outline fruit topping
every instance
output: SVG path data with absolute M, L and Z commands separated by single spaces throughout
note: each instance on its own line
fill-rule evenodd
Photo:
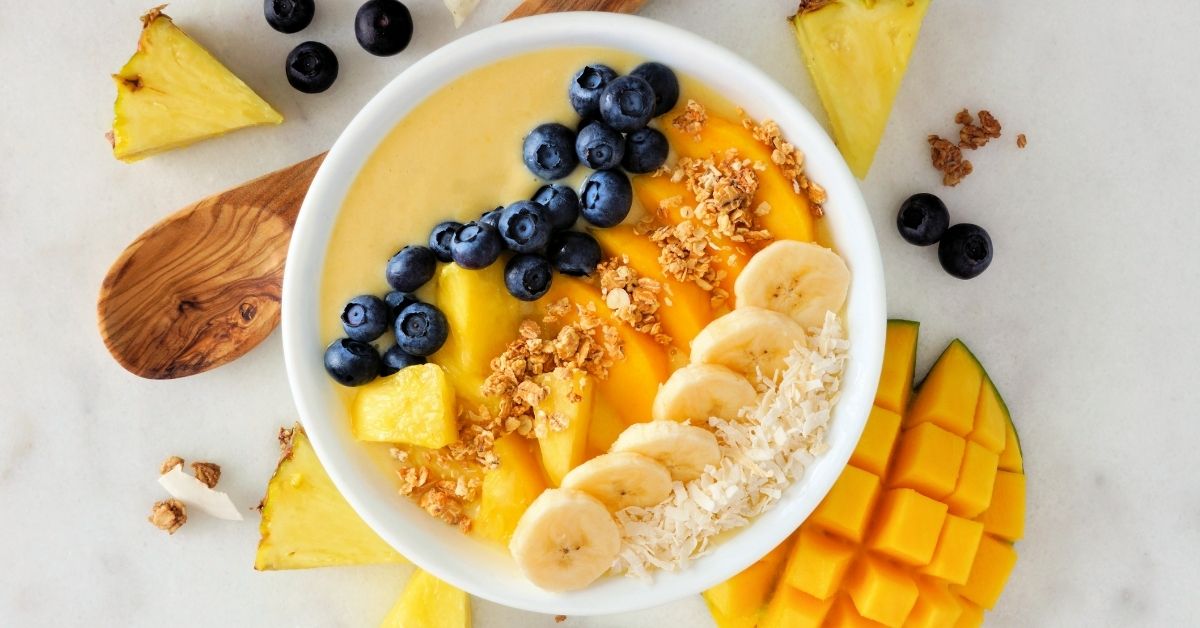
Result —
M 630 132 L 645 126 L 653 115 L 656 99 L 653 89 L 647 81 L 639 77 L 626 75 L 610 81 L 601 94 L 600 101 L 600 115 L 604 122 L 618 131 Z
M 326 371 L 335 381 L 344 386 L 360 386 L 374 380 L 379 373 L 381 364 L 378 352 L 370 344 L 349 339 L 340 339 L 332 342 L 327 348 L 324 355 L 324 366 Z
M 556 231 L 568 229 L 574 225 L 579 215 L 579 201 L 577 193 L 568 186 L 557 184 L 549 184 L 543 186 L 536 191 L 531 200 L 542 205 L 546 208 L 545 215 L 552 228 Z
M 831 250 L 814 243 L 779 240 L 767 246 L 751 258 L 735 283 L 735 298 L 738 306 L 757 306 L 785 314 L 805 328 L 820 326 L 824 320 L 827 312 L 838 312 L 845 301 L 850 281 L 850 272 L 842 258 Z
M 927 246 L 937 243 L 944 235 L 949 225 L 949 213 L 944 203 L 937 196 L 927 193 L 919 193 L 911 196 L 902 203 L 897 215 L 897 227 L 904 240 L 918 246 Z
M 279 124 L 283 117 L 209 53 L 177 27 L 168 16 L 155 9 L 142 16 L 143 25 L 136 52 L 113 78 L 117 89 L 111 140 L 114 156 L 123 161 L 132 162 L 157 153 L 183 146 L 241 128 L 265 124 Z
M 548 291 L 552 278 L 552 267 L 546 259 L 538 255 L 525 253 L 513 256 L 507 263 L 505 267 L 505 284 L 508 292 L 518 299 L 525 301 L 533 301 L 538 299 Z
M 406 352 L 398 345 L 394 345 L 382 354 L 381 361 L 380 376 L 386 376 L 391 375 L 406 367 L 426 363 L 426 358 L 422 356 L 417 356 Z
M 569 175 L 579 163 L 575 151 L 575 132 L 560 123 L 545 123 L 536 127 L 525 137 L 523 145 L 523 159 L 526 166 L 536 176 L 547 181 L 560 179 Z
M 352 340 L 363 342 L 370 342 L 375 340 L 385 333 L 392 319 L 389 315 L 389 306 L 384 300 L 372 295 L 363 295 L 352 298 L 346 305 L 340 317 L 346 335 Z
M 571 82 L 569 90 L 569 98 L 571 105 L 584 120 L 594 119 L 600 117 L 600 96 L 606 86 L 617 77 L 617 73 L 610 67 L 599 64 L 593 64 L 584 67 L 576 73 Z
M 289 53 L 285 66 L 286 74 L 289 84 L 297 90 L 306 93 L 322 93 L 333 84 L 337 77 L 339 67 L 337 57 L 329 47 L 319 42 L 309 41 L 300 44 Z
M 429 281 L 432 277 L 436 269 L 437 259 L 433 251 L 428 247 L 413 245 L 409 245 L 404 247 L 388 261 L 385 272 L 387 281 L 394 290 L 404 292 L 413 292 Z
M 593 225 L 600 227 L 612 227 L 623 221 L 628 215 L 632 205 L 632 186 L 627 176 L 618 170 L 603 170 L 592 173 L 584 181 L 579 195 L 581 203 L 580 212 L 584 219 Z
M 415 569 L 409 578 L 401 595 L 380 624 L 380 628 L 415 628 L 436 626 L 440 628 L 472 628 L 470 597 L 465 592 L 454 587 L 419 569 Z
M 651 87 L 655 95 L 655 105 L 653 109 L 653 117 L 661 116 L 674 108 L 678 102 L 680 93 L 678 80 L 674 72 L 666 65 L 656 62 L 646 62 L 636 67 L 629 75 L 644 79 Z
M 455 221 L 443 221 L 434 227 L 430 234 L 428 243 L 429 247 L 434 253 L 439 262 L 448 263 L 452 261 L 451 244 L 455 234 L 463 225 Z
M 494 209 L 484 212 L 476 222 L 488 225 L 494 228 L 498 228 L 498 223 L 500 215 L 504 208 L 503 206 L 499 206 Z M 538 199 L 532 199 L 536 201 Z
M 806 336 L 804 328 L 787 315 L 760 307 L 739 305 L 735 310 L 716 319 L 706 326 L 692 341 L 691 363 L 716 364 L 724 366 L 748 378 L 762 377 L 771 379 L 785 368 L 785 359 L 797 343 L 802 343 Z
M 648 126 L 630 133 L 624 139 L 624 156 L 621 164 L 626 171 L 637 174 L 643 174 L 653 172 L 663 165 L 668 157 L 669 145 L 665 136 L 659 131 Z
M 481 269 L 494 263 L 505 245 L 499 231 L 494 227 L 481 221 L 465 223 L 455 234 L 451 243 L 451 251 L 454 262 L 463 268 L 472 269 Z
M 491 539 L 506 544 L 511 540 L 513 532 L 526 509 L 547 487 L 542 468 L 530 447 L 530 440 L 516 433 L 512 433 L 495 440 L 494 451 L 498 464 L 484 473 L 480 495 L 479 510 L 471 531 L 486 539 Z
M 545 397 L 536 404 L 534 415 L 536 423 L 546 426 L 539 432 L 535 425 L 534 434 L 537 438 L 542 466 L 551 485 L 560 486 L 566 474 L 584 462 L 593 411 L 595 384 L 592 377 L 582 372 L 568 369 L 566 374 L 546 373 L 534 380 L 547 391 Z
M 542 250 L 549 240 L 552 230 L 547 214 L 547 208 L 539 203 L 531 201 L 518 201 L 506 207 L 501 213 L 497 226 L 505 245 L 513 251 L 521 253 L 530 253 Z
M 389 308 L 389 313 L 388 317 L 389 321 L 393 321 L 405 307 L 418 301 L 412 294 L 398 291 L 394 291 L 387 294 L 384 299 Z
M 942 238 L 938 250 L 938 258 L 943 268 L 952 276 L 962 279 L 971 279 L 985 271 L 992 261 L 993 249 L 990 237 L 983 228 L 973 224 L 965 223 L 951 226 Z
M 315 14 L 315 0 L 264 0 L 264 12 L 267 23 L 276 31 L 289 34 L 301 31 L 310 24 Z
M 703 428 L 674 421 L 653 421 L 630 425 L 612 445 L 612 452 L 634 452 L 652 458 L 666 467 L 672 479 L 685 482 L 698 478 L 708 467 L 718 465 L 721 456 L 717 440 L 713 433 Z
M 443 344 L 448 336 L 449 328 L 445 315 L 436 306 L 419 302 L 410 305 L 403 310 L 394 321 L 394 331 L 397 346 L 407 353 L 418 356 L 428 356 L 437 351 Z
M 424 364 L 404 368 L 392 376 L 381 378 L 359 390 L 352 404 L 352 431 L 357 439 L 374 442 L 401 443 L 434 449 L 444 447 L 458 440 L 456 400 L 453 389 L 442 367 L 435 364 Z
M 549 591 L 570 591 L 586 587 L 606 572 L 617 557 L 621 546 L 620 530 L 602 502 L 581 491 L 570 489 L 550 489 L 543 492 L 526 510 L 513 533 L 509 549 L 521 572 L 535 585 Z
M 656 421 L 672 420 L 700 425 L 705 424 L 710 417 L 717 417 L 729 421 L 737 420 L 742 409 L 754 405 L 757 395 L 754 387 L 747 378 L 723 366 L 707 364 L 689 364 L 673 372 L 660 389 L 655 399 L 651 417 Z
M 388 56 L 396 54 L 404 50 L 410 42 L 413 34 L 413 20 L 408 8 L 397 0 L 368 0 L 358 9 L 355 19 L 355 35 L 362 48 L 375 56 Z
M 581 276 L 592 275 L 600 261 L 601 253 L 599 245 L 591 235 L 585 233 L 573 231 L 564 231 L 552 237 L 547 247 L 547 256 L 550 262 L 557 271 L 563 274 L 573 276 Z
M 621 164 L 625 151 L 625 141 L 621 134 L 603 122 L 599 121 L 593 121 L 581 129 L 576 138 L 575 149 L 580 162 L 586 166 L 595 170 L 601 170 L 614 168 Z
M 613 513 L 628 507 L 650 507 L 660 503 L 671 493 L 672 477 L 667 467 L 649 456 L 633 452 L 613 452 L 597 456 L 581 464 L 566 474 L 562 481 L 563 488 L 579 490 L 596 498 Z

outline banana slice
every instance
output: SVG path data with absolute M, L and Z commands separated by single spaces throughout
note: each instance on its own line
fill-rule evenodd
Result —
M 699 477 L 707 466 L 719 464 L 720 452 L 716 438 L 711 432 L 699 427 L 671 421 L 653 421 L 631 425 L 622 432 L 612 446 L 612 452 L 635 452 L 656 460 L 668 469 L 673 479 L 686 482 Z
M 603 504 L 595 498 L 581 491 L 569 489 L 549 489 L 540 494 L 523 514 L 516 527 L 509 545 L 510 552 L 522 572 L 536 586 L 549 591 L 569 591 L 586 587 L 609 569 L 619 553 L 621 540 L 619 528 Z
M 691 362 L 722 365 L 754 381 L 758 381 L 758 370 L 767 378 L 772 378 L 785 367 L 785 359 L 797 343 L 805 340 L 805 330 L 801 325 L 788 316 L 772 310 L 750 306 L 743 307 L 741 301 L 735 310 L 712 321 L 691 341 Z
M 574 468 L 563 478 L 562 487 L 580 490 L 600 500 L 612 512 L 631 506 L 648 507 L 656 505 L 667 498 L 671 490 L 671 474 L 664 465 L 649 457 L 631 452 L 615 452 L 600 455 Z
M 752 257 L 735 281 L 734 292 L 737 306 L 757 306 L 786 314 L 805 328 L 822 325 L 827 311 L 839 311 L 845 302 L 850 280 L 850 272 L 841 257 L 831 250 L 816 244 L 789 240 L 781 240 L 770 244 Z
M 676 370 L 659 389 L 652 408 L 653 420 L 691 421 L 695 424 L 704 424 L 710 416 L 729 420 L 736 418 L 740 408 L 755 404 L 756 392 L 752 384 L 744 377 L 726 367 L 712 364 L 691 364 Z

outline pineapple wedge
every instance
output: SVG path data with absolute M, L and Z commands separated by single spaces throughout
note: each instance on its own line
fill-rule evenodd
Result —
M 161 5 L 142 17 L 143 27 L 136 52 L 113 78 L 117 89 L 111 138 L 115 158 L 129 162 L 244 127 L 282 123 L 283 117 L 203 48 L 183 32 L 163 13 Z
M 471 613 L 470 600 L 466 593 L 442 581 L 422 570 L 416 569 L 410 577 L 401 595 L 381 624 L 381 628 L 471 628 Z
M 890 112 L 916 41 L 929 0 L 801 0 L 798 11 L 791 19 L 809 71 L 830 121 L 837 145 L 856 176 L 865 179 L 885 129 Z
M 255 559 L 255 570 L 279 570 L 364 564 L 403 563 L 408 562 L 364 523 L 340 494 L 322 467 L 301 427 L 297 424 L 291 431 L 290 441 L 284 444 L 286 451 L 268 485 L 266 497 L 263 501 L 260 537 Z

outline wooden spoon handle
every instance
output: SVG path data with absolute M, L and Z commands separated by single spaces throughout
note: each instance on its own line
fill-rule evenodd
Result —
M 538 14 L 567 11 L 599 11 L 633 13 L 638 11 L 647 0 L 526 0 L 507 16 L 505 21 Z

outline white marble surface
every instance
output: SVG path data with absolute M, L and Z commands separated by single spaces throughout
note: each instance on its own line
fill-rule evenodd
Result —
M 921 368 L 956 334 L 983 358 L 1011 406 L 1023 438 L 1030 480 L 1027 532 L 1013 579 L 989 622 L 1010 626 L 1186 625 L 1200 617 L 1196 563 L 1200 557 L 1200 487 L 1194 462 L 1200 433 L 1197 381 L 1200 337 L 1192 327 L 1200 301 L 1198 181 L 1200 6 L 1188 0 L 1145 3 L 1078 0 L 981 2 L 941 0 L 931 9 L 871 176 L 861 184 L 875 219 L 886 263 L 891 315 L 924 320 Z M 358 2 L 321 0 L 317 20 L 304 34 L 280 35 L 265 26 L 257 0 L 177 0 L 169 13 L 287 115 L 284 126 L 240 133 L 130 166 L 114 162 L 102 137 L 110 121 L 113 89 L 108 79 L 132 50 L 143 1 L 4 3 L 0 39 L 6 75 L 0 105 L 0 348 L 0 625 L 362 626 L 377 623 L 405 580 L 407 568 L 374 567 L 263 574 L 251 569 L 258 517 L 233 525 L 200 516 L 171 538 L 145 523 L 148 506 L 163 495 L 153 478 L 161 458 L 172 453 L 225 465 L 224 487 L 244 507 L 256 503 L 275 459 L 274 430 L 293 419 L 277 334 L 246 358 L 215 372 L 179 381 L 153 382 L 130 376 L 109 359 L 95 331 L 94 302 L 102 275 L 125 244 L 173 207 L 327 148 L 351 115 L 393 74 L 456 35 L 439 0 L 410 0 L 418 27 L 412 48 L 394 59 L 371 58 L 356 47 L 350 25 Z M 691 29 L 752 59 L 822 115 L 784 20 L 795 0 L 652 0 L 644 14 Z M 958 218 L 988 227 L 998 250 L 991 270 L 971 283 L 951 279 L 939 270 L 934 252 L 904 245 L 891 226 L 898 201 L 919 190 L 936 190 Z M 961 106 L 990 108 L 1005 124 L 1005 138 L 972 156 L 977 172 L 957 189 L 942 189 L 927 162 L 925 134 L 950 131 L 952 114 Z M 330 93 L 307 97 L 290 89 L 281 70 L 287 50 L 304 39 L 325 40 L 341 57 L 342 74 Z M 709 625 L 702 603 L 698 598 L 626 616 L 569 620 L 568 626 Z M 552 620 L 476 601 L 476 626 L 554 625 Z M 496 22 L 516 0 L 484 0 L 463 32 Z M 1012 145 L 1016 131 L 1030 137 L 1024 152 Z

